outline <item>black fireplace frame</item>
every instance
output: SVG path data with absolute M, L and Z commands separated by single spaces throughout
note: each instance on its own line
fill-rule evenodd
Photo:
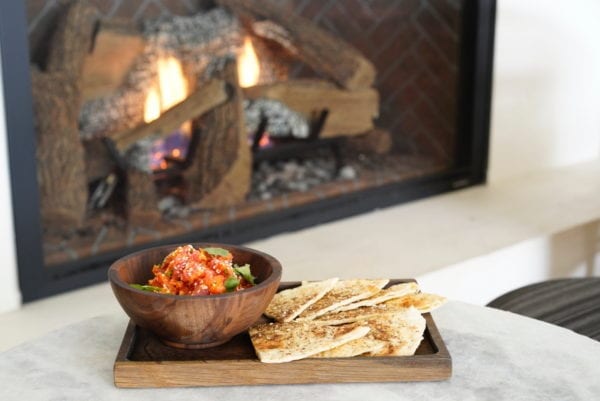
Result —
M 304 206 L 262 215 L 248 219 L 146 245 L 151 246 L 167 242 L 214 241 L 239 243 L 346 217 L 383 207 L 483 183 L 486 179 L 488 156 L 496 0 L 463 0 L 463 36 L 471 40 L 461 43 L 459 118 L 457 128 L 459 148 L 454 166 L 443 173 L 323 200 Z M 106 268 L 114 259 L 141 247 L 133 247 L 68 263 L 48 269 L 44 266 L 35 155 L 35 146 L 26 15 L 24 1 L 0 1 L 0 50 L 5 107 L 18 272 L 22 299 L 26 302 L 106 280 Z

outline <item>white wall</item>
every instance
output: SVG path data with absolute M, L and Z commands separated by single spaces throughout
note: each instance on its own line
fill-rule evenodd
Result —
M 6 311 L 15 309 L 19 306 L 21 299 L 17 278 L 16 259 L 13 222 L 10 183 L 6 128 L 4 106 L 4 99 L 2 78 L 2 61 L 0 57 L 0 167 L 0 253 L 2 261 L 0 264 L 0 313 Z
M 494 74 L 489 178 L 491 182 L 539 169 L 567 165 L 596 158 L 600 149 L 600 23 L 600 0 L 544 1 L 499 0 L 498 4 Z

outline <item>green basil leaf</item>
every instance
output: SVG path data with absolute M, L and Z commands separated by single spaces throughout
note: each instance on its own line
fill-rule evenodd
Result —
M 253 285 L 255 284 L 255 277 L 251 273 L 249 264 L 246 264 L 241 266 L 235 265 L 234 264 L 233 270 L 238 274 L 243 277 L 246 281 Z
M 230 292 L 235 290 L 239 284 L 241 282 L 236 277 L 232 276 L 225 280 L 224 285 L 227 291 Z
M 220 256 L 229 256 L 230 254 L 230 252 L 225 249 L 216 247 L 206 247 L 208 248 L 203 248 L 204 250 L 205 251 L 210 254 Z
M 163 290 L 159 287 L 149 285 L 131 284 L 129 285 L 134 288 L 139 290 L 151 292 L 155 292 L 159 293 Z

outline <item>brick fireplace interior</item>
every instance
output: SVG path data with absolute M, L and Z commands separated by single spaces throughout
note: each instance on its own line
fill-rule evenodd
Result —
M 354 0 L 342 1 L 300 0 L 273 1 L 261 0 L 48 1 L 28 0 L 22 12 L 26 20 L 29 74 L 25 83 L 30 85 L 37 201 L 36 220 L 25 229 L 38 230 L 40 254 L 27 262 L 22 249 L 18 254 L 24 300 L 29 300 L 105 279 L 105 268 L 115 258 L 146 246 L 183 241 L 241 242 L 287 230 L 309 226 L 407 200 L 484 182 L 486 157 L 493 9 L 467 0 Z M 48 284 L 32 286 L 24 278 L 33 276 Z M 476 47 L 483 42 L 488 46 L 484 53 Z

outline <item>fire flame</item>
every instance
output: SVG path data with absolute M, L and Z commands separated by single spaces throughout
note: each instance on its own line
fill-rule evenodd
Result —
M 250 37 L 246 37 L 244 40 L 244 44 L 239 55 L 238 62 L 238 67 L 239 85 L 244 88 L 256 85 L 259 81 L 260 69 L 260 65 Z
M 145 100 L 144 109 L 144 121 L 147 123 L 157 119 L 161 113 L 160 99 L 160 95 L 156 87 L 152 87 L 148 93 Z
M 157 84 L 150 88 L 146 96 L 144 107 L 144 122 L 149 123 L 160 117 L 161 113 L 169 109 L 184 100 L 188 95 L 188 84 L 183 73 L 183 69 L 180 62 L 174 57 L 159 58 L 157 65 L 158 69 L 158 75 Z M 188 139 L 191 132 L 191 123 L 186 121 L 171 137 L 167 138 L 159 139 L 153 144 L 152 149 L 150 165 L 153 170 L 163 170 L 167 168 L 168 164 L 164 157 L 169 156 L 177 158 L 183 157 L 186 152 L 186 148 L 180 148 Z M 172 143 L 177 143 L 176 147 L 172 147 Z
M 272 142 L 268 133 L 265 132 L 259 141 L 259 147 L 263 148 L 268 147 L 272 144 Z
M 161 109 L 164 111 L 183 101 L 188 96 L 188 87 L 181 64 L 178 60 L 173 57 L 169 57 L 165 59 L 162 58 L 158 60 L 158 79 L 161 96 Z
M 161 113 L 184 100 L 188 94 L 188 85 L 184 75 L 181 63 L 173 57 L 158 59 L 158 85 L 151 88 L 146 97 L 144 108 L 144 121 L 148 123 L 158 118 Z

